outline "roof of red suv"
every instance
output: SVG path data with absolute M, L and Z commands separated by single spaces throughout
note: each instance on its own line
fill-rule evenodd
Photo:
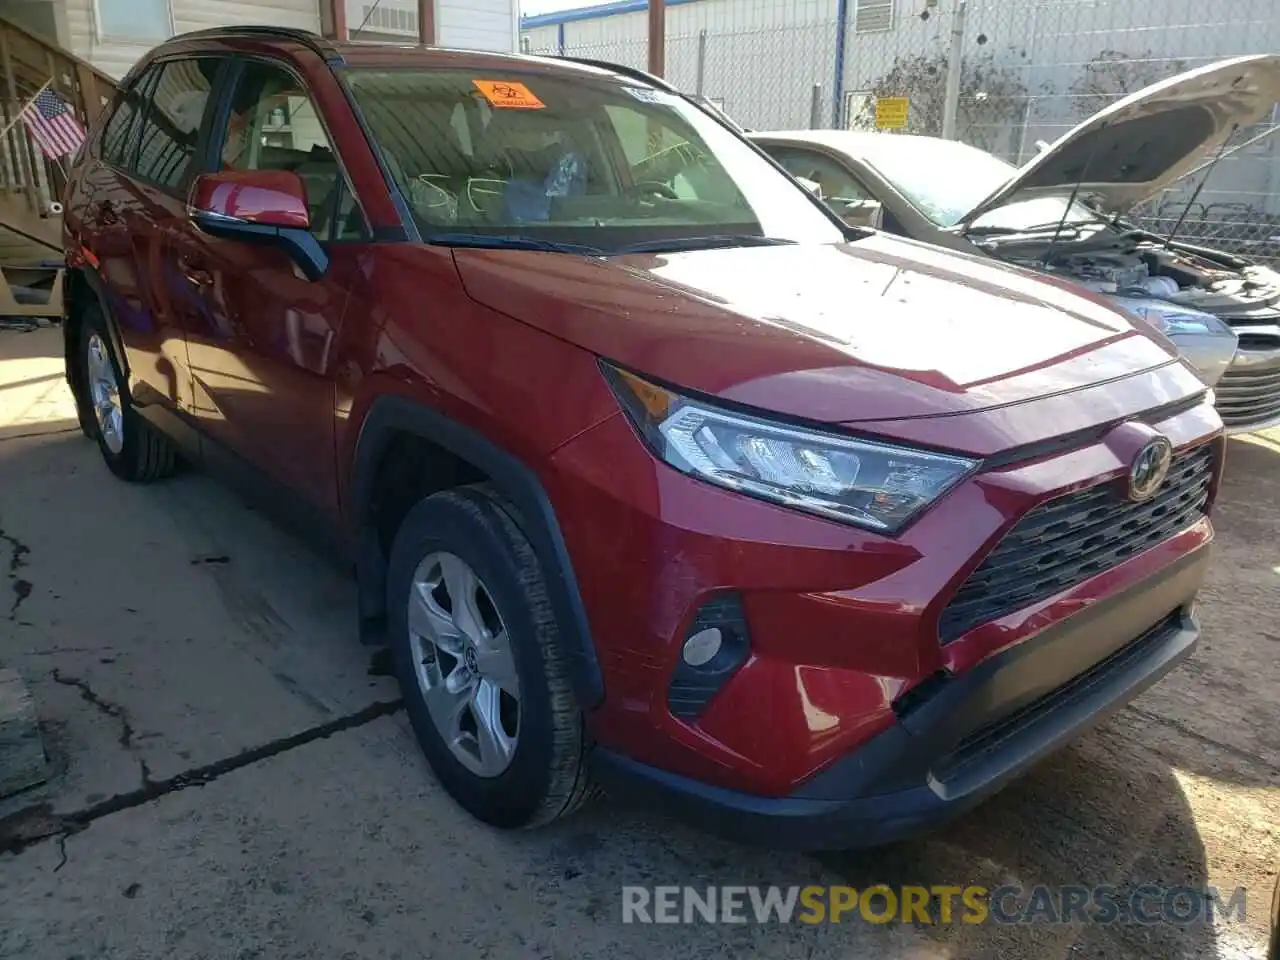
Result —
M 518 70 L 523 73 L 558 75 L 575 74 L 597 78 L 624 75 L 663 87 L 668 86 L 658 78 L 622 66 L 598 65 L 578 60 L 428 46 L 337 42 L 303 30 L 266 26 L 234 26 L 208 29 L 177 35 L 153 52 L 153 56 L 174 46 L 211 42 L 231 44 L 244 43 L 255 46 L 308 47 L 327 60 L 339 60 L 343 65 L 366 67 L 480 68 Z

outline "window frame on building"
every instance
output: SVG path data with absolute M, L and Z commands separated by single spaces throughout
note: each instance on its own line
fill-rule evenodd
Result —
M 93 0 L 94 33 L 98 42 L 118 42 L 144 44 L 150 46 L 171 38 L 176 31 L 171 0 Z M 150 6 L 156 15 L 154 32 L 138 32 L 127 29 L 121 31 L 109 22 L 115 15 L 106 11 L 120 10 L 129 13 L 144 11 Z

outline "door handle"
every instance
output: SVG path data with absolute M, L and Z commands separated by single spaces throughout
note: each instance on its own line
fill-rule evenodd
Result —
M 179 257 L 178 263 L 180 272 L 194 285 L 198 287 L 212 286 L 214 281 L 212 273 L 207 269 L 199 265 L 186 257 Z

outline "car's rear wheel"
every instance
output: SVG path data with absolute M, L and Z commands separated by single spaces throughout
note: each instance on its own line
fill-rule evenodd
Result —
M 80 352 L 84 401 L 91 410 L 90 430 L 108 466 L 118 477 L 131 482 L 149 482 L 172 474 L 176 468 L 176 453 L 170 441 L 141 418 L 133 407 L 120 362 L 116 356 L 101 312 L 94 306 L 84 312 L 81 325 Z
M 537 826 L 574 811 L 588 795 L 583 721 L 570 688 L 566 663 L 538 559 L 507 507 L 486 486 L 437 493 L 414 506 L 401 526 L 391 552 L 388 586 L 391 637 L 397 673 L 417 740 L 441 784 L 464 809 L 483 822 L 506 828 Z

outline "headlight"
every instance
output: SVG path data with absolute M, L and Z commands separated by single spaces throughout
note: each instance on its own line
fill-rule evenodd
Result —
M 1182 334 L 1202 334 L 1229 337 L 1234 336 L 1232 329 L 1217 317 L 1167 301 L 1137 297 L 1118 296 L 1111 298 L 1125 311 L 1150 324 L 1167 336 Z
M 974 460 L 866 441 L 751 416 L 683 396 L 626 371 L 602 363 L 602 369 L 626 413 L 652 452 L 672 467 L 711 483 L 789 507 L 892 535 L 978 465 Z

